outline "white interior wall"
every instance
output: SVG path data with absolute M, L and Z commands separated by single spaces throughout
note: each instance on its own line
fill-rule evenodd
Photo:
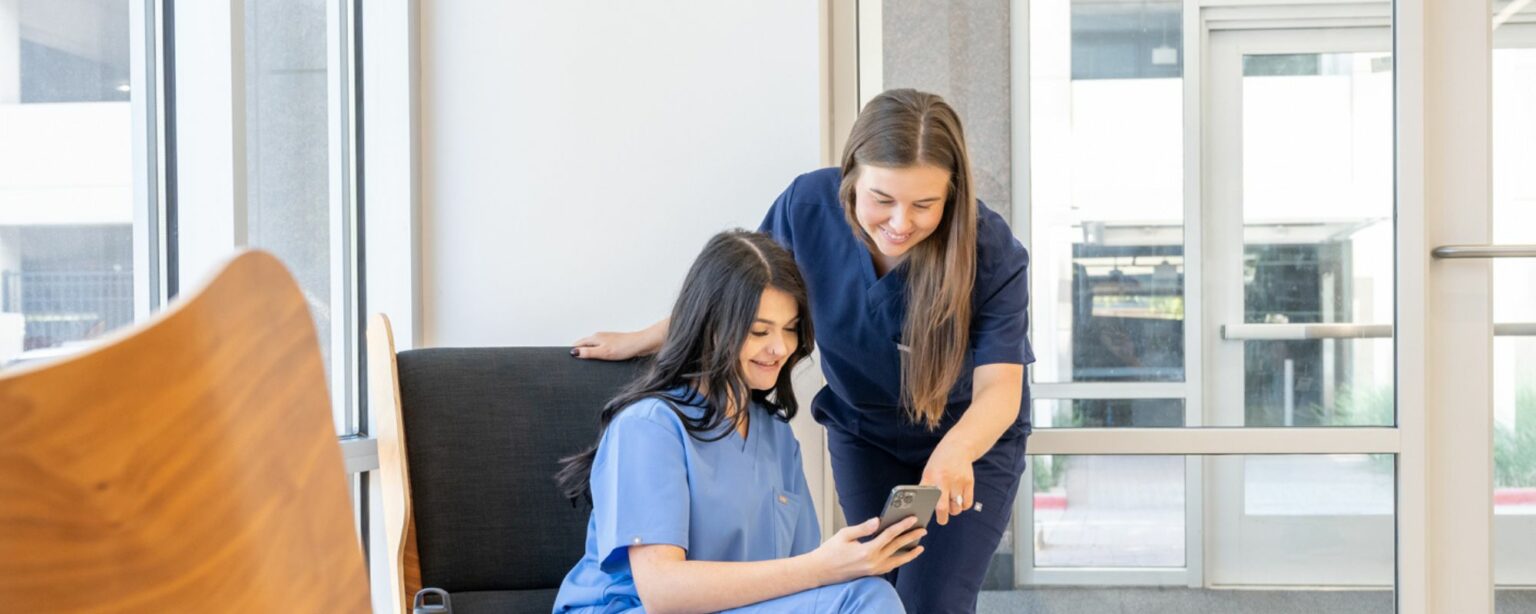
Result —
M 756 228 L 773 200 L 797 174 L 819 167 L 823 146 L 820 16 L 817 0 L 730 2 L 612 2 L 512 3 L 460 0 L 420 3 L 420 302 L 418 338 L 423 346 L 564 345 L 596 330 L 631 330 L 666 316 L 689 265 L 710 235 L 731 227 Z M 823 430 L 804 411 L 792 422 L 824 533 L 833 528 L 833 498 Z M 803 408 L 822 383 L 820 369 L 807 365 L 794 378 Z
M 422 4 L 423 231 L 422 235 L 423 341 L 426 346 L 485 345 L 563 345 L 596 330 L 628 330 L 665 316 L 690 262 L 711 234 L 735 226 L 755 228 L 770 204 L 796 174 L 816 168 L 820 160 L 818 15 L 816 1 L 566 3 L 432 2 Z

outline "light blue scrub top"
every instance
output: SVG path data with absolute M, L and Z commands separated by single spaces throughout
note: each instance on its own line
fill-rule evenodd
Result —
M 684 548 L 688 560 L 747 562 L 783 558 L 810 552 L 820 544 L 819 527 L 803 473 L 799 446 L 788 424 L 754 403 L 746 439 L 733 431 L 717 441 L 701 441 L 689 435 L 673 409 L 660 399 L 650 398 L 635 402 L 617 414 L 601 438 L 591 472 L 592 513 L 588 524 L 585 554 L 564 579 L 554 606 L 554 612 L 621 612 L 641 607 L 629 564 L 627 547 L 644 544 L 671 544 Z M 687 387 L 670 391 L 678 407 L 693 419 L 703 415 L 702 398 Z

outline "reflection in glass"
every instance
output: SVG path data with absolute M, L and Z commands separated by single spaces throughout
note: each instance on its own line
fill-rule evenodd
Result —
M 1032 406 L 1032 423 L 1035 429 L 1052 428 L 1179 427 L 1185 425 L 1184 414 L 1184 399 L 1036 399 Z
M 133 206 L 128 11 L 128 1 L 69 3 L 46 0 L 12 0 L 0 2 L 0 365 L 57 356 L 134 320 Z
M 1514 369 L 1502 369 L 1515 375 L 1507 380 L 1496 375 L 1494 393 L 1495 426 L 1494 438 L 1495 513 L 1515 513 L 1536 515 L 1536 338 L 1523 337 L 1519 338 L 1495 338 L 1494 355 L 1513 357 Z
M 1245 415 L 1241 425 L 1259 427 L 1290 426 L 1388 426 L 1394 424 L 1394 398 L 1391 338 L 1376 339 L 1319 339 L 1288 341 L 1245 341 Z M 1217 425 L 1230 425 L 1224 420 Z
M 1072 329 L 1072 375 L 1077 382 L 1139 381 L 1182 381 L 1184 372 L 1182 347 L 1184 303 L 1182 246 L 1150 246 L 1132 247 L 1097 244 L 1074 244 L 1073 248 Z
M 1390 324 L 1393 320 L 1392 63 L 1388 52 L 1244 55 L 1242 89 L 1244 262 L 1244 323 L 1262 324 L 1347 323 Z M 1343 426 L 1394 424 L 1393 349 L 1391 336 L 1372 339 L 1329 339 L 1245 341 L 1245 408 L 1241 424 L 1249 426 Z M 1229 415 L 1216 421 L 1226 425 L 1237 418 Z
M 129 62 L 129 2 L 125 0 L 83 3 L 69 3 L 56 0 L 11 0 L 0 5 L 0 44 L 10 48 L 0 56 L 17 63 L 0 66 L 0 104 L 128 102 L 131 94 Z
M 1394 508 L 1394 461 L 1390 455 L 1258 455 L 1245 457 L 1244 464 L 1243 498 L 1245 514 L 1257 516 L 1350 516 L 1391 515 Z
M 247 128 L 247 206 L 250 243 L 277 254 L 295 277 L 309 305 L 328 374 L 340 367 L 334 357 L 332 326 L 344 325 L 344 315 L 331 313 L 339 297 L 333 297 L 331 284 L 333 233 L 330 184 L 330 138 L 327 45 L 327 7 L 324 0 L 291 0 L 282 2 L 250 2 L 245 5 Z M 336 423 L 338 434 L 352 433 L 346 402 L 337 402 Z
M 1033 456 L 1035 497 L 1033 501 L 1035 569 L 1084 567 L 1129 569 L 1178 568 L 1191 564 L 1186 552 L 1186 472 L 1191 463 L 1200 468 L 1206 505 L 1202 531 L 1204 583 L 1207 587 L 1273 588 L 1267 593 L 1232 591 L 1252 598 L 1221 601 L 1244 611 L 1391 612 L 1395 549 L 1395 467 L 1391 455 L 1241 455 L 1233 456 Z M 1218 592 L 1203 596 L 1176 594 L 1155 597 L 1177 612 L 1179 603 L 1208 603 Z M 1041 604 L 1064 596 L 1044 595 Z
M 1332 455 L 1259 455 L 1206 457 L 1205 465 L 1207 507 L 1206 560 L 1207 581 L 1214 585 L 1269 586 L 1324 588 L 1391 588 L 1395 570 L 1395 459 L 1390 455 Z
M 1536 172 L 1536 118 L 1529 111 L 1536 106 L 1536 24 L 1536 3 L 1519 13 L 1508 13 L 1496 37 L 1492 55 L 1493 69 L 1493 239 L 1496 244 L 1536 244 Z M 1493 368 L 1495 484 L 1495 512 L 1502 514 L 1536 514 L 1536 337 L 1495 337 Z M 1494 321 L 1502 323 L 1536 323 L 1536 274 L 1536 260 L 1501 259 L 1493 261 Z M 1527 564 L 1536 568 L 1536 557 Z
M 1182 3 L 1178 0 L 1072 0 L 1071 5 L 1071 56 L 1072 76 L 1074 80 L 1176 78 L 1182 76 Z M 1038 0 L 1031 5 L 1034 11 L 1040 11 L 1046 3 Z M 1058 11 L 1063 2 L 1053 2 L 1051 8 Z
M 1182 567 L 1185 563 L 1185 462 L 1183 456 L 1037 456 L 1030 459 L 1034 465 L 1034 520 L 1035 566 L 1040 567 Z
M 1038 361 L 1031 371 L 1036 382 L 1171 382 L 1184 380 L 1184 258 L 1182 90 L 1182 3 L 1175 0 L 1124 2 L 1089 0 L 1035 0 L 1030 3 L 1031 189 L 1033 343 Z
M 1492 106 L 1492 239 L 1495 244 L 1536 244 L 1536 161 L 1536 76 L 1536 4 L 1527 0 L 1499 0 L 1493 3 L 1494 48 L 1491 53 Z M 1536 581 L 1536 501 L 1536 336 L 1496 336 L 1493 341 L 1492 380 L 1494 431 L 1494 577 L 1499 586 L 1531 587 Z M 1498 324 L 1536 323 L 1536 259 L 1501 259 L 1493 261 L 1493 319 Z M 1499 614 L 1536 613 L 1536 591 L 1507 590 L 1499 596 L 1527 595 L 1521 602 L 1501 597 L 1495 609 Z

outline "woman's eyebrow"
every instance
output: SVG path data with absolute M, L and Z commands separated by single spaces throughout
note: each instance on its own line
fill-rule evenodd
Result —
M 882 191 L 875 188 L 868 188 L 869 191 L 881 197 L 889 199 L 893 199 L 895 198 Z M 939 196 L 934 196 L 912 201 L 915 203 L 921 203 L 939 201 L 943 198 Z

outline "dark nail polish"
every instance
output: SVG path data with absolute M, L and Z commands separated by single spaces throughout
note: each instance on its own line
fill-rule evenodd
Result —
M 572 348 L 570 351 L 570 355 L 574 357 L 579 357 L 580 351 L 576 348 Z

